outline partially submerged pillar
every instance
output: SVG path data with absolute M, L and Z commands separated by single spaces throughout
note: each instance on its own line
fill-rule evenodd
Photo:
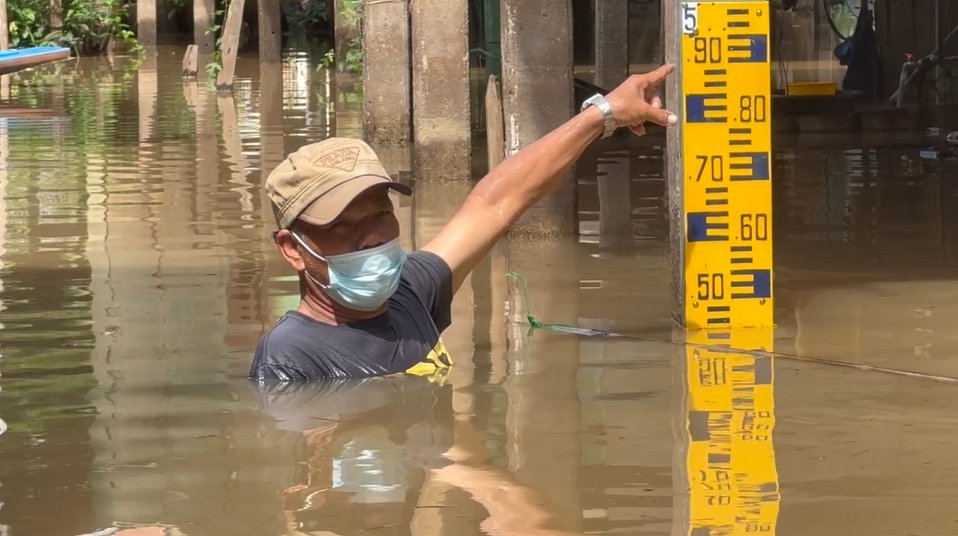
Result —
M 410 138 L 411 82 L 409 41 L 409 21 L 406 1 L 391 2 L 364 2 L 363 46 L 364 54 L 363 76 L 364 80 L 364 92 L 363 114 L 364 136 L 367 141 L 383 144 L 407 144 Z
M 572 25 L 570 0 L 555 2 L 543 0 L 501 0 L 503 72 L 502 87 L 507 154 L 512 155 L 570 119 L 574 115 L 573 82 Z M 574 175 L 570 172 L 565 175 L 555 189 L 514 224 L 511 231 L 515 234 L 554 235 L 574 235 L 577 231 L 576 195 Z
M 598 155 L 597 159 L 596 174 L 598 187 L 599 207 L 599 238 L 601 247 L 618 247 L 632 243 L 632 223 L 629 151 L 624 150 L 611 151 Z
M 595 84 L 610 91 L 623 82 L 629 74 L 629 22 L 628 18 L 629 4 L 628 0 L 599 0 L 595 4 Z
M 261 61 L 259 65 L 260 79 L 260 96 L 259 100 L 260 112 L 260 129 L 261 151 L 260 164 L 262 184 L 265 184 L 266 178 L 285 158 L 283 119 L 283 78 L 282 65 L 277 63 Z
M 495 75 L 489 75 L 485 98 L 486 138 L 487 144 L 487 157 L 488 167 L 490 171 L 503 161 L 505 154 L 505 146 L 502 101 L 498 80 Z
M 9 23 L 6 0 L 0 0 L 0 50 L 7 50 L 9 47 Z
M 281 48 L 282 44 L 281 23 L 282 6 L 279 0 L 257 0 L 258 16 L 259 62 L 278 63 L 281 59 Z
M 471 173 L 471 144 L 468 27 L 468 0 L 411 0 L 412 64 L 414 159 L 414 172 L 418 180 L 469 180 Z
M 193 42 L 197 48 L 196 53 L 198 57 L 210 57 L 215 51 L 215 35 L 212 29 L 215 22 L 215 4 L 214 0 L 193 0 L 194 35 Z
M 136 37 L 140 45 L 146 48 L 155 47 L 157 39 L 157 7 L 156 0 L 137 0 L 136 8 L 137 22 L 137 30 Z
M 726 336 L 716 330 L 731 328 L 765 328 L 773 325 L 772 188 L 770 29 L 769 1 L 747 0 L 707 3 L 683 3 L 673 0 L 664 6 L 664 40 L 667 61 L 681 67 L 667 80 L 666 106 L 681 117 L 677 127 L 668 131 L 666 162 L 671 223 L 670 258 L 673 288 L 673 320 L 690 330 L 708 330 L 717 342 Z
M 199 69 L 198 64 L 198 45 L 192 44 L 187 46 L 186 52 L 182 61 L 181 75 L 185 77 L 195 77 Z
M 245 0 L 230 0 L 220 46 L 222 67 L 217 76 L 216 85 L 217 89 L 227 89 L 232 88 L 239 45 Z

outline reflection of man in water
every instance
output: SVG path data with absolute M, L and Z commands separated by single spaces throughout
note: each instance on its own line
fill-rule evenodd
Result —
M 485 461 L 489 457 L 482 439 L 467 416 L 453 418 L 451 385 L 442 385 L 414 375 L 395 375 L 357 380 L 326 380 L 314 382 L 286 382 L 266 381 L 255 384 L 262 412 L 275 420 L 279 428 L 304 435 L 306 451 L 297 457 L 306 461 L 292 483 L 281 494 L 287 535 L 346 535 L 373 531 L 377 534 L 437 534 L 440 526 L 446 533 L 475 532 L 478 525 L 488 534 L 560 535 L 545 528 L 551 517 L 541 498 L 514 481 L 508 473 L 491 468 L 467 466 L 467 461 Z
M 294 482 L 281 494 L 288 531 L 312 533 L 326 531 L 338 534 L 351 534 L 360 528 L 383 527 L 410 527 L 417 497 L 428 470 L 450 463 L 441 457 L 452 445 L 451 389 L 412 375 L 384 378 L 288 383 L 264 382 L 256 386 L 263 412 L 277 421 L 278 428 L 303 434 L 306 446 L 305 463 Z M 397 530 L 386 528 L 383 533 L 392 534 Z
M 371 148 L 360 140 L 335 138 L 306 146 L 293 153 L 269 175 L 266 186 L 279 228 L 274 235 L 280 253 L 300 276 L 300 307 L 284 315 L 258 345 L 249 375 L 259 379 L 307 380 L 321 378 L 366 377 L 404 372 L 429 375 L 452 365 L 439 336 L 451 323 L 450 302 L 463 281 L 514 221 L 550 191 L 595 138 L 611 135 L 617 127 L 628 127 L 638 135 L 644 134 L 646 120 L 665 126 L 677 123 L 676 117 L 663 109 L 655 88 L 674 69 L 667 65 L 651 73 L 633 76 L 605 97 L 597 95 L 588 108 L 492 170 L 472 191 L 456 215 L 423 250 L 406 255 L 399 246 L 399 226 L 388 194 L 390 189 L 409 196 L 412 189 L 391 180 Z

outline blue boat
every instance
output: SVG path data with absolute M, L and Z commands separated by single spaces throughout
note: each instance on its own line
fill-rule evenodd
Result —
M 33 47 L 0 51 L 0 75 L 4 74 L 8 74 L 40 65 L 63 60 L 68 58 L 70 54 L 70 48 L 48 46 Z

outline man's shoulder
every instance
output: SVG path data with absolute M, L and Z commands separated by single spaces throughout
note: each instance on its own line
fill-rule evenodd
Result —
M 453 296 L 452 287 L 452 271 L 448 264 L 439 256 L 434 253 L 425 251 L 418 251 L 408 255 L 402 274 L 402 280 L 398 294 L 402 296 L 414 295 L 417 301 L 422 304 L 426 312 L 441 333 L 451 322 L 451 304 Z
M 322 365 L 326 357 L 327 349 L 324 343 L 333 328 L 305 318 L 295 311 L 289 311 L 261 338 L 257 346 L 249 376 L 261 379 L 305 379 L 329 375 Z
M 417 275 L 422 273 L 426 273 L 441 276 L 447 276 L 451 278 L 452 273 L 451 269 L 448 265 L 441 257 L 434 253 L 428 251 L 418 250 L 408 254 L 406 263 L 404 264 L 403 275 L 408 279 L 408 275 Z

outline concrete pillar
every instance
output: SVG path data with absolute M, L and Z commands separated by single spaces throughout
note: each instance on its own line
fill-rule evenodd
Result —
M 137 16 L 137 31 L 136 36 L 141 46 L 147 48 L 156 46 L 157 30 L 157 9 L 156 0 L 137 0 L 137 6 L 136 10 Z
M 281 29 L 281 13 L 282 8 L 279 0 L 257 0 L 258 16 L 259 62 L 278 63 L 281 59 L 282 36 Z
M 348 51 L 353 47 L 359 47 L 360 32 L 358 22 L 359 13 L 354 13 L 350 12 L 346 5 L 346 0 L 335 0 L 334 5 L 334 14 L 335 51 L 336 71 L 342 72 L 346 64 L 346 59 Z
M 193 0 L 194 36 L 193 44 L 197 45 L 197 52 L 198 60 L 201 60 L 212 55 L 215 51 L 215 34 L 209 31 L 212 27 L 215 21 L 215 9 L 214 0 Z M 197 61 L 198 69 L 204 69 L 206 62 Z
M 631 193 L 629 155 L 627 150 L 603 153 L 597 157 L 597 173 L 598 193 L 600 209 L 599 220 L 599 230 L 600 246 L 605 247 L 615 247 L 630 244 L 632 236 L 631 203 Z
M 364 136 L 367 141 L 391 144 L 407 144 L 410 138 L 411 82 L 409 42 L 409 23 L 406 1 L 392 2 L 364 2 L 363 48 L 364 52 L 364 107 L 363 112 Z
M 466 0 L 412 0 L 410 4 L 412 44 L 413 130 L 414 142 L 414 172 L 418 180 L 469 180 L 471 173 L 471 151 L 470 98 L 468 52 L 468 4 Z
M 503 101 L 507 150 L 510 155 L 533 142 L 568 120 L 573 114 L 573 75 L 571 7 L 569 0 L 554 2 L 543 0 L 502 0 Z M 575 183 L 573 173 L 568 173 L 553 192 L 526 213 L 512 228 L 513 234 L 548 235 L 570 235 L 577 232 L 576 223 Z
M 400 228 L 400 239 L 401 247 L 408 252 L 416 249 L 416 227 L 414 207 L 416 203 L 416 197 L 393 194 L 394 207 Z M 404 176 L 408 178 L 411 167 L 411 152 L 409 147 L 387 145 L 381 146 L 373 144 L 372 148 L 376 153 L 387 173 L 395 180 L 408 183 L 408 180 L 402 180 Z
M 628 0 L 600 0 L 595 3 L 595 84 L 610 91 L 623 82 L 629 74 L 629 37 Z

